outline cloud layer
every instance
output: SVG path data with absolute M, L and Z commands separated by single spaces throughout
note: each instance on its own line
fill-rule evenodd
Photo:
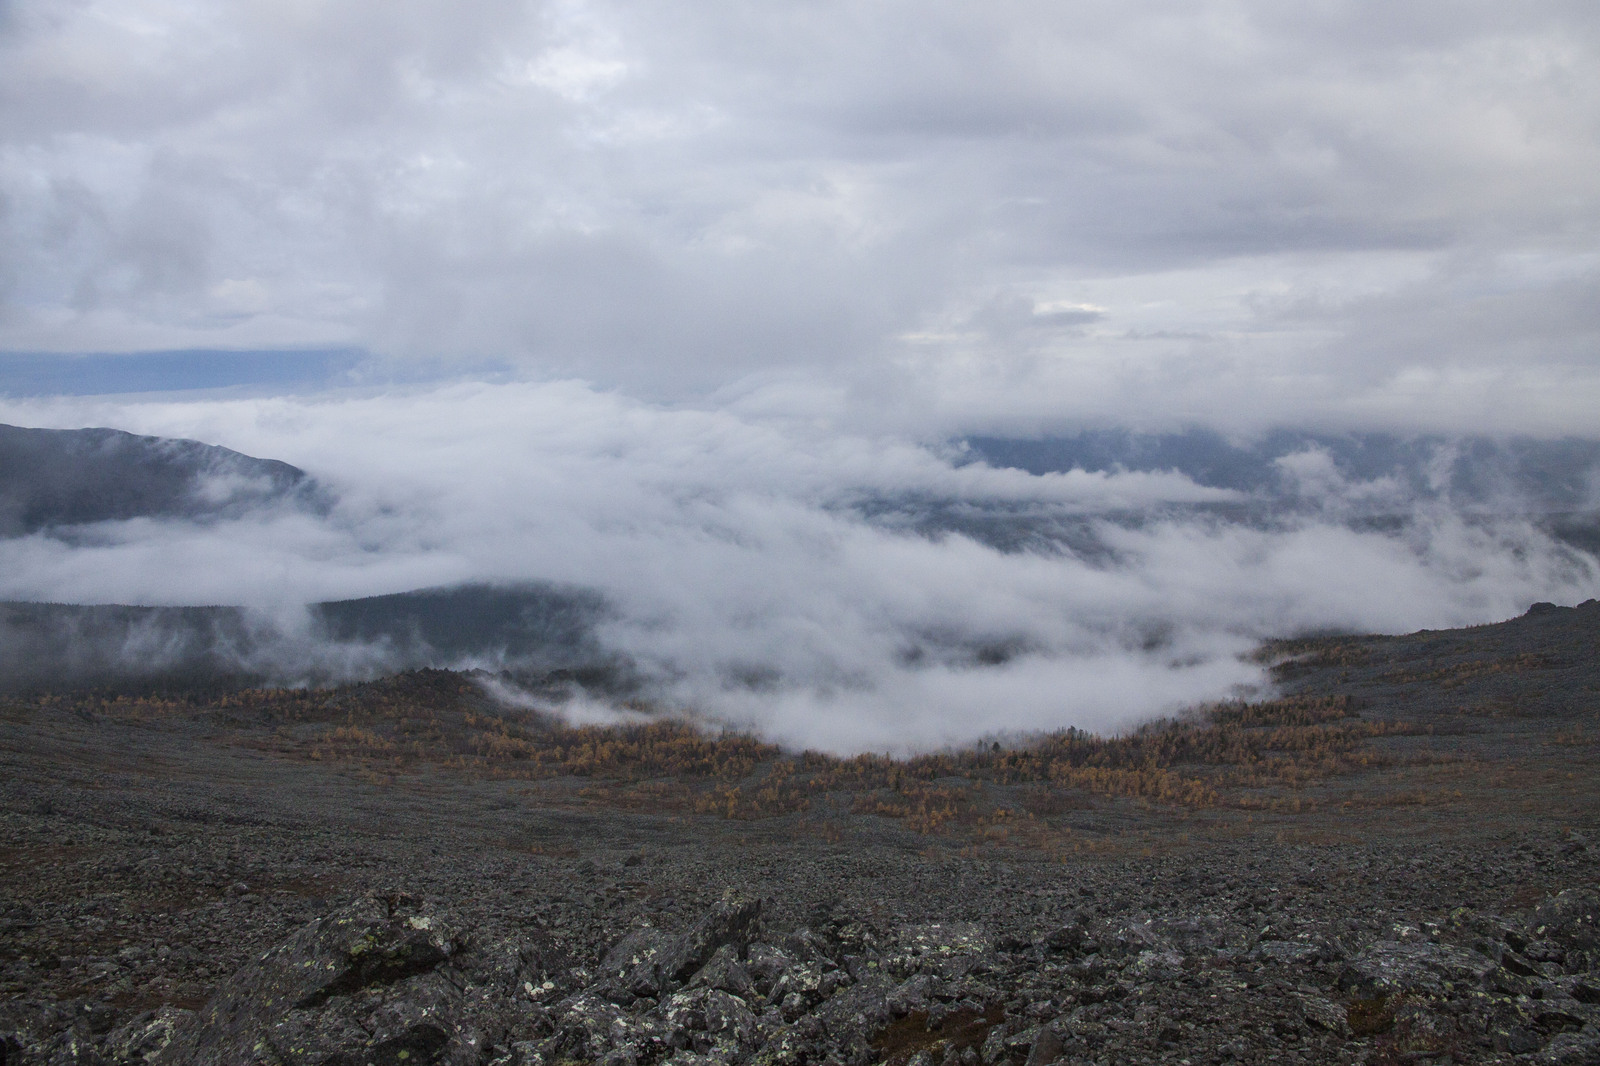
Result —
M 1063 420 L 1279 422 L 1584 433 L 1600 400 L 1600 257 L 1600 14 L 1585 0 L 1285 4 L 1271 0 L 1105 3 L 634 3 L 611 0 L 462 0 L 197 3 L 193 0 L 13 0 L 0 9 L 0 349 L 58 352 L 355 345 L 385 358 L 503 362 L 538 377 L 574 375 L 659 398 L 730 388 L 783 404 L 812 388 L 846 390 L 871 417 L 960 431 L 1060 424 Z
M 994 729 L 1117 724 L 1261 680 L 1236 654 L 1261 636 L 1324 627 L 1394 630 L 1489 620 L 1597 592 L 1594 563 L 1517 517 L 1468 516 L 1401 479 L 1357 479 L 1314 446 L 1276 458 L 1272 507 L 1159 470 L 1029 474 L 972 463 L 942 440 L 1102 428 L 1390 428 L 1400 433 L 1592 435 L 1600 393 L 1600 14 L 1591 0 L 1282 3 L 1276 0 L 729 3 L 725 0 L 238 0 L 12 0 L 0 3 L 0 350 L 35 383 L 57 357 L 80 393 L 146 386 L 126 353 L 160 351 L 175 388 L 251 380 L 284 391 L 326 371 L 351 392 L 184 401 L 0 400 L 4 421 L 189 436 L 304 467 L 330 491 L 327 513 L 285 507 L 212 522 L 143 518 L 0 542 L 0 597 L 248 606 L 289 633 L 305 603 L 475 581 L 545 580 L 596 589 L 618 608 L 603 638 L 641 663 L 663 698 L 794 739 L 846 748 L 936 743 Z M 279 368 L 201 375 L 195 349 Z M 377 381 L 448 382 L 379 392 Z
M 1263 682 L 1259 670 L 1240 658 L 1261 637 L 1330 628 L 1397 631 L 1501 620 L 1542 599 L 1571 603 L 1600 593 L 1600 565 L 1518 517 L 1466 518 L 1434 499 L 1413 500 L 1396 481 L 1350 481 L 1315 451 L 1297 454 L 1283 472 L 1292 507 L 1249 522 L 1227 518 L 1253 498 L 1202 486 L 1175 472 L 1031 473 L 991 467 L 893 435 L 863 435 L 803 419 L 745 415 L 725 407 L 666 407 L 571 383 L 450 386 L 414 391 L 287 398 L 119 403 L 79 399 L 0 401 L 0 420 L 62 426 L 109 422 L 138 432 L 198 438 L 307 469 L 334 501 L 325 514 L 290 508 L 204 523 L 139 519 L 0 541 L 0 599 L 249 606 L 291 632 L 306 603 L 468 582 L 550 581 L 599 591 L 615 609 L 599 639 L 638 662 L 656 698 L 789 741 L 852 750 L 938 745 L 1001 730 L 1117 727 Z M 896 516 L 929 510 L 1078 530 L 1032 551 L 1008 551 L 926 524 L 913 533 Z M 1362 525 L 1378 503 L 1396 522 Z

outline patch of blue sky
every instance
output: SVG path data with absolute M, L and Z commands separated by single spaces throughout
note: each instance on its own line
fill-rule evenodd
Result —
M 80 396 L 227 390 L 251 392 L 305 392 L 364 385 L 414 383 L 461 376 L 465 370 L 458 362 L 447 365 L 419 361 L 393 362 L 355 348 L 235 350 L 198 349 L 123 353 L 66 354 L 27 352 L 0 352 L 0 395 L 19 397 L 62 395 Z M 503 377 L 507 368 L 494 362 L 465 368 L 475 377 L 489 379 Z

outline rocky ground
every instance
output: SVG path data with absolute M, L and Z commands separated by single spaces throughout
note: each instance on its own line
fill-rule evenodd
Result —
M 324 757 L 333 726 L 189 705 L 159 715 L 71 700 L 16 699 L 0 711 L 0 1063 L 847 1063 L 1600 1062 L 1600 604 L 1470 630 L 1308 642 L 1269 649 L 1285 689 L 1346 700 L 1354 723 L 1387 724 L 1332 760 L 1171 768 L 1214 787 L 1169 804 L 1140 793 L 973 780 L 970 818 L 931 824 L 830 792 L 763 816 L 702 813 L 662 785 L 492 773 L 457 758 L 386 763 Z

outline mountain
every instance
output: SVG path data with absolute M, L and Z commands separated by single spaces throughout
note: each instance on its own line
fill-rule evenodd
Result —
M 23 536 L 56 527 L 143 517 L 199 520 L 228 517 L 259 507 L 287 502 L 299 506 L 318 506 L 316 483 L 302 470 L 281 461 L 261 459 L 197 441 L 144 436 L 106 428 L 55 430 L 0 425 L 0 537 Z
M 1257 438 L 1236 439 L 1208 429 L 1194 428 L 1177 433 L 1151 434 L 1119 429 L 1086 431 L 1076 435 L 1033 439 L 974 436 L 956 442 L 967 458 L 1039 474 L 1070 471 L 1178 471 L 1201 485 L 1282 499 L 1296 495 L 1296 458 L 1312 454 L 1323 460 L 1330 473 L 1350 484 L 1388 480 L 1397 494 L 1410 501 L 1437 500 L 1462 508 L 1521 513 L 1554 514 L 1594 510 L 1600 503 L 1600 440 L 1413 436 L 1378 433 L 1319 434 L 1286 429 L 1276 429 Z
M 59 690 L 95 686 L 139 689 L 232 687 L 251 684 L 321 684 L 364 679 L 421 667 L 481 668 L 509 672 L 525 683 L 565 684 L 572 681 L 591 687 L 624 692 L 630 684 L 627 665 L 601 647 L 593 631 L 607 610 L 598 594 L 546 584 L 527 583 L 515 585 L 471 585 L 309 605 L 304 612 L 278 615 L 229 606 L 205 607 L 0 603 L 0 691 Z

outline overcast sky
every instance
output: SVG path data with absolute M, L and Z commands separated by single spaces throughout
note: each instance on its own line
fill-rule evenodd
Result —
M 1059 433 L 1106 425 L 1600 436 L 1600 5 L 1593 0 L 968 0 L 212 0 L 0 0 L 0 421 L 193 437 L 304 466 L 331 494 L 328 512 L 274 511 L 207 523 L 136 520 L 0 543 L 0 599 L 241 604 L 292 614 L 306 601 L 469 581 L 556 580 L 602 591 L 619 611 L 606 639 L 655 671 L 676 702 L 844 750 L 1076 723 L 1102 728 L 1239 691 L 1262 675 L 1238 655 L 1263 637 L 1324 629 L 1394 630 L 1501 620 L 1539 598 L 1568 603 L 1600 593 L 1600 562 L 1516 515 L 1471 520 L 1388 479 L 1352 481 L 1317 447 L 1278 460 L 1287 490 L 1322 502 L 1272 527 L 1225 523 L 1203 508 L 1217 493 L 1170 472 L 1032 475 L 955 462 L 950 435 Z M 1103 553 L 1017 552 L 868 519 L 861 501 L 930 500 L 975 513 L 1015 510 L 1094 522 Z M 973 667 L 963 650 L 997 641 L 1019 652 L 1001 666 Z M 1345 520 L 1375 499 L 1403 520 L 1390 531 Z
M 613 0 L 3 0 L 0 4 L 0 353 L 125 353 L 167 350 L 352 350 L 447 378 L 494 366 L 533 380 L 575 376 L 643 398 L 804 413 L 823 408 L 925 431 L 1028 431 L 1093 422 L 1279 423 L 1593 434 L 1600 395 L 1600 6 L 1589 0 L 1030 2 Z

